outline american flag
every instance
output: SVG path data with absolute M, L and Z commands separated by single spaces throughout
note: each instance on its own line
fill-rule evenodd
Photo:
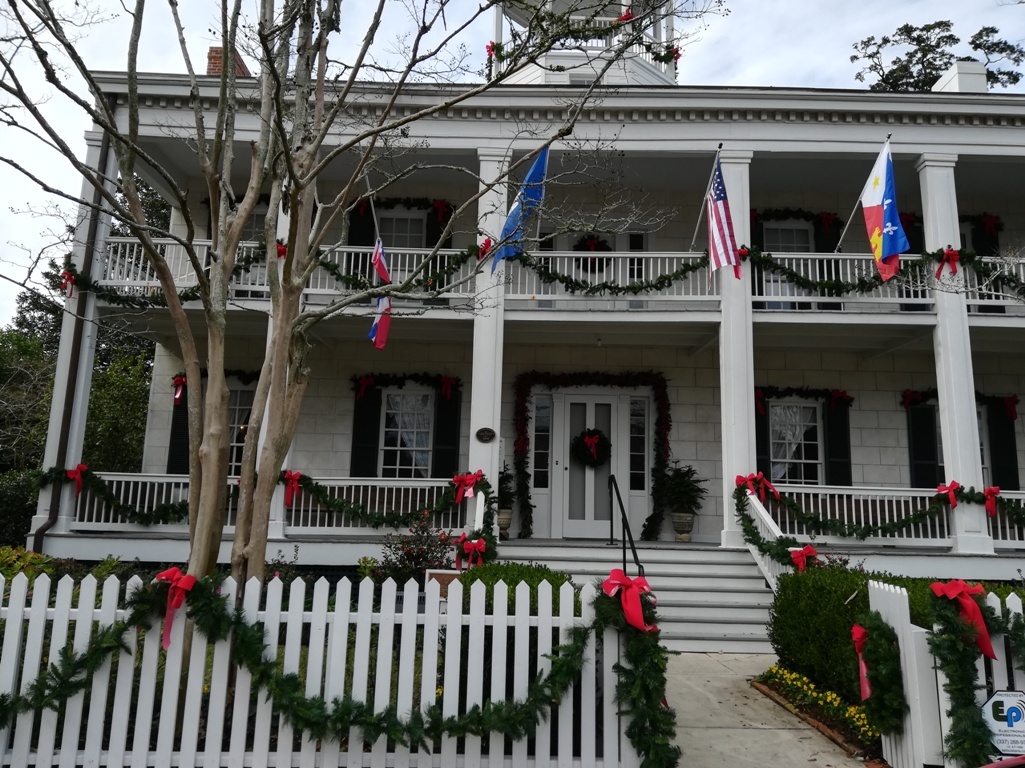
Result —
M 372 256 L 372 265 L 383 283 L 390 283 L 390 276 L 387 265 L 387 261 L 384 253 L 382 241 L 378 238 Z
M 739 263 L 727 193 L 722 174 L 720 162 L 717 155 L 707 201 L 708 221 L 709 256 L 710 266 L 713 271 L 727 265 L 733 265 L 736 273 Z

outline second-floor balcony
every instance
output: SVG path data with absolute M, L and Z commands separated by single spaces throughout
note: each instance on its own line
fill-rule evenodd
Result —
M 703 259 L 703 253 L 673 252 L 569 252 L 535 253 L 532 266 L 510 262 L 505 277 L 506 308 L 510 310 L 719 310 L 720 281 L 733 276 L 712 275 L 704 268 L 687 271 Z M 935 291 L 962 291 L 972 313 L 1025 316 L 1025 304 L 991 278 L 986 281 L 969 268 L 962 269 L 963 282 L 937 281 L 930 265 L 915 265 L 907 276 L 854 291 L 837 290 L 837 286 L 872 280 L 876 270 L 870 254 L 786 253 L 772 255 L 776 270 L 760 264 L 744 264 L 743 271 L 752 282 L 753 308 L 761 314 L 808 310 L 827 313 L 897 313 L 934 311 Z M 157 278 L 138 241 L 126 238 L 110 238 L 100 283 L 126 295 L 150 295 L 161 290 Z M 307 282 L 306 301 L 322 301 L 354 290 L 336 278 L 336 274 L 374 279 L 371 247 L 342 246 L 323 249 L 322 259 L 330 268 L 318 267 Z M 444 248 L 432 256 L 430 250 L 389 248 L 388 259 L 393 282 L 402 281 L 428 259 L 424 274 L 444 272 L 464 251 Z M 240 260 L 252 262 L 232 278 L 232 296 L 239 300 L 266 300 L 268 264 L 259 257 L 262 246 L 249 242 L 240 248 Z M 478 264 L 472 260 L 458 267 L 441 284 L 433 285 L 441 302 L 450 306 L 472 306 L 478 287 L 469 277 Z M 169 240 L 157 242 L 180 290 L 196 284 L 195 273 L 181 245 Z M 1007 274 L 1025 282 L 1025 264 L 995 260 L 987 262 L 998 274 Z M 204 264 L 208 263 L 209 241 L 197 241 L 195 251 Z

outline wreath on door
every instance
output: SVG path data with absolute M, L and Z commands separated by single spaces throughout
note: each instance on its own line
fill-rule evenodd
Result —
M 570 447 L 571 457 L 576 461 L 589 467 L 599 467 L 607 463 L 611 455 L 611 442 L 605 433 L 598 429 L 587 429 L 572 439 Z

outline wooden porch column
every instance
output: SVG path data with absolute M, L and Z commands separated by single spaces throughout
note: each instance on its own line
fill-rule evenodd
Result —
M 74 288 L 72 297 L 65 300 L 43 465 L 44 470 L 56 465 L 71 469 L 81 462 L 96 344 L 96 296 L 92 293 Z M 110 218 L 82 205 L 78 213 L 72 251 L 69 257 L 79 273 L 98 280 L 103 262 L 103 253 L 110 225 Z M 68 531 L 75 512 L 75 490 L 73 482 L 60 485 L 50 485 L 41 490 L 36 514 L 32 522 L 32 533 L 45 528 L 54 503 L 59 503 L 59 513 L 48 533 L 62 533 Z M 86 166 L 99 169 L 106 156 L 106 179 L 116 178 L 116 163 L 112 152 L 105 151 L 102 133 L 90 131 L 85 136 L 87 144 Z M 83 181 L 81 194 L 83 200 L 99 201 L 98 194 L 90 183 Z
M 937 318 L 934 334 L 934 348 L 945 481 L 955 480 L 965 486 L 983 487 L 978 423 L 975 399 L 975 389 L 966 297 L 962 272 L 952 278 L 945 269 L 944 290 L 934 290 Z M 916 164 L 921 188 L 926 250 L 933 251 L 950 246 L 959 249 L 960 237 L 954 171 L 957 155 L 926 153 L 920 156 Z M 993 541 L 989 535 L 983 506 L 961 503 L 951 517 L 955 552 L 993 553 Z
M 722 496 L 724 518 L 721 539 L 721 546 L 744 547 L 742 534 L 734 514 L 732 498 L 736 475 L 754 473 L 756 464 L 752 308 L 750 266 L 745 264 L 743 278 L 737 281 L 729 268 L 719 269 L 721 291 L 720 354 L 720 399 L 721 403 L 723 467 Z M 753 152 L 742 150 L 723 150 L 720 156 L 723 179 L 726 186 L 737 245 L 751 244 L 749 171 Z
M 476 279 L 476 299 L 480 307 L 474 317 L 472 369 L 470 394 L 469 471 L 481 469 L 496 491 L 501 464 L 500 441 L 497 437 L 490 442 L 483 442 L 476 437 L 479 430 L 489 429 L 500 435 L 504 333 L 504 291 L 505 265 L 500 265 L 492 276 L 490 260 L 486 260 L 483 269 Z M 478 150 L 482 195 L 478 202 L 478 227 L 484 234 L 478 236 L 478 245 L 487 236 L 497 243 L 507 212 L 507 195 L 504 181 L 490 190 L 484 189 L 489 182 L 503 177 L 509 164 L 505 149 L 482 148 Z M 483 520 L 479 514 L 474 514 L 473 528 L 482 528 Z

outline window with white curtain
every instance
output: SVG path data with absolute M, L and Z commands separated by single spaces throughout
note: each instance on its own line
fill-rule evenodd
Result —
M 819 484 L 824 476 L 822 458 L 823 454 L 821 442 L 821 404 L 803 401 L 797 402 L 769 402 L 769 419 L 771 478 L 774 483 L 793 484 Z
M 380 478 L 427 478 L 431 476 L 431 459 L 433 440 L 433 423 L 435 410 L 434 392 L 425 390 L 420 391 L 405 388 L 383 391 L 380 461 Z

